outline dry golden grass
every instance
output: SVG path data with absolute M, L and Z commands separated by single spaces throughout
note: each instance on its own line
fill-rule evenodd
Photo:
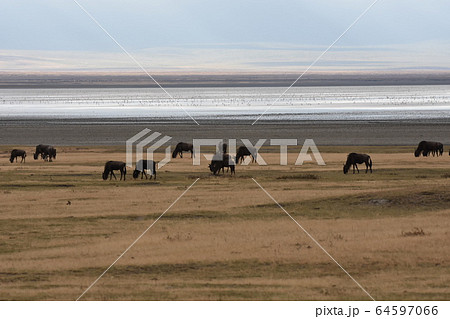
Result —
M 342 166 L 348 147 L 325 147 L 322 154 L 328 166 L 322 167 L 310 164 L 299 167 L 278 165 L 278 155 L 271 150 L 263 155 L 269 166 L 238 166 L 236 176 L 210 176 L 205 160 L 201 166 L 193 166 L 189 157 L 173 161 L 159 171 L 157 181 L 133 180 L 129 168 L 127 181 L 102 181 L 101 176 L 105 160 L 125 160 L 122 148 L 106 147 L 88 148 L 62 147 L 56 162 L 33 161 L 31 151 L 25 164 L 10 164 L 7 159 L 9 147 L 0 147 L 0 300 L 74 300 L 197 178 L 201 178 L 82 299 L 91 300 L 347 300 L 368 298 L 317 245 L 252 181 L 254 177 L 316 239 L 377 300 L 403 299 L 410 300 L 448 300 L 450 296 L 450 224 L 449 157 L 429 158 L 414 158 L 409 148 L 387 148 L 367 147 L 360 150 L 373 155 L 374 174 L 342 174 Z M 289 163 L 295 163 L 296 155 L 291 154 Z

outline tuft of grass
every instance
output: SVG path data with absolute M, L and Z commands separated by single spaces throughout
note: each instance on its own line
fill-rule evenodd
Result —
M 414 227 L 413 230 L 407 232 L 403 232 L 402 230 L 402 235 L 403 237 L 420 236 L 424 236 L 426 235 L 422 228 Z
M 429 191 L 411 191 L 407 192 L 401 191 L 380 192 L 376 194 L 369 194 L 349 195 L 291 202 L 280 202 L 280 204 L 294 216 L 299 216 L 313 219 L 358 218 L 375 218 L 391 216 L 403 216 L 445 209 L 447 209 L 450 201 L 450 194 L 445 191 L 432 189 Z M 265 217 L 269 218 L 273 209 L 277 209 L 277 205 L 273 203 L 267 203 L 254 206 L 247 206 L 246 215 L 257 214 L 261 217 Z
M 284 180 L 316 180 L 320 179 L 320 176 L 316 174 L 307 173 L 309 174 L 291 175 L 284 175 L 277 177 L 277 179 Z
M 237 174 L 237 178 L 242 179 L 248 179 L 252 178 L 252 175 L 242 174 L 244 175 L 239 174 L 238 176 Z
M 174 235 L 167 235 L 166 238 L 167 240 L 172 241 L 187 241 L 192 240 L 193 237 L 192 236 L 190 233 L 184 234 L 182 234 L 178 232 Z

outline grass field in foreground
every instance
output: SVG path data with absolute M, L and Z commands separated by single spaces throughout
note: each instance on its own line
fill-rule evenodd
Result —
M 279 157 L 273 150 L 260 154 L 270 165 L 237 166 L 235 177 L 211 175 L 204 159 L 201 166 L 193 166 L 189 157 L 175 159 L 159 171 L 157 180 L 133 180 L 129 168 L 126 182 L 101 180 L 105 160 L 125 160 L 125 153 L 118 147 L 60 147 L 57 160 L 51 163 L 33 160 L 31 148 L 25 164 L 10 164 L 8 160 L 10 147 L 2 146 L 0 154 L 0 300 L 74 300 L 190 185 L 198 178 L 197 182 L 99 282 L 83 296 L 84 300 L 367 300 L 368 296 L 262 191 L 252 178 L 258 181 L 376 300 L 450 300 L 450 156 L 415 158 L 410 147 L 358 147 L 355 151 L 371 153 L 374 164 L 374 174 L 342 174 L 342 165 L 350 149 L 346 147 L 320 147 L 326 166 L 311 164 L 293 166 L 298 152 L 290 154 L 288 166 L 279 166 Z

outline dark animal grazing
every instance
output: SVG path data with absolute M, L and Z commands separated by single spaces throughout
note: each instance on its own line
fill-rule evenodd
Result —
M 439 155 L 442 156 L 444 151 L 444 147 L 442 143 L 438 143 L 438 157 Z
M 41 154 L 42 158 L 47 161 L 52 161 L 52 157 L 54 159 L 56 159 L 56 149 L 52 147 L 51 146 L 48 150 L 48 154 L 45 155 Z
M 226 143 L 220 142 L 219 145 L 219 151 L 220 151 L 225 154 L 227 153 L 228 145 Z
M 153 175 L 156 180 L 156 164 L 154 161 L 150 160 L 141 160 L 137 162 L 135 170 L 133 172 L 133 177 L 134 179 L 138 178 L 138 177 L 141 172 L 141 179 L 143 179 L 144 174 L 147 180 L 149 178 L 148 177 L 145 171 L 149 169 L 151 172 L 150 179 L 152 179 Z
M 42 154 L 48 154 L 48 148 L 51 146 L 47 145 L 44 145 L 40 144 L 36 146 L 36 148 L 33 158 L 34 156 L 34 160 L 37 160 L 39 156 L 40 154 L 42 158 L 44 155 Z
M 369 167 L 372 174 L 372 161 L 369 155 L 365 154 L 351 153 L 349 154 L 348 154 L 346 163 L 344 165 L 343 170 L 344 174 L 347 174 L 349 169 L 352 164 L 353 166 L 353 174 L 355 174 L 355 167 L 357 170 L 359 174 L 359 170 L 356 164 L 360 164 L 365 163 L 366 167 L 366 172 L 367 174 Z
M 34 154 L 34 159 L 37 160 L 39 156 L 40 154 L 41 156 L 41 158 L 47 161 L 52 161 L 52 159 L 56 159 L 56 149 L 53 147 L 49 145 L 44 145 L 40 144 L 36 146 L 36 150 Z
M 252 158 L 252 163 L 255 162 L 256 162 L 257 156 L 257 152 L 255 148 L 249 148 L 245 146 L 240 146 L 236 154 L 236 164 L 238 164 L 244 161 L 246 155 L 247 156 L 251 156 Z
M 425 157 L 426 157 L 431 154 L 431 155 L 435 156 L 435 155 L 439 156 L 443 154 L 443 144 L 438 142 L 425 141 L 421 141 L 418 146 L 414 153 L 415 157 L 419 157 L 421 154 Z
M 443 144 L 438 142 L 431 142 L 434 143 L 430 145 L 432 145 L 432 148 L 431 153 L 434 158 L 435 154 L 437 156 L 442 156 L 443 152 Z
M 24 162 L 25 162 L 26 154 L 26 152 L 24 150 L 14 149 L 11 151 L 10 162 L 13 163 L 14 159 L 15 159 L 17 163 L 17 157 L 21 157 L 21 163 Z
M 215 175 L 220 172 L 221 168 L 223 173 L 224 173 L 224 169 L 225 167 L 230 168 L 231 172 L 231 175 L 235 174 L 235 163 L 229 154 L 225 154 L 219 153 L 220 154 L 215 154 L 209 166 L 210 171 Z
M 195 155 L 193 149 L 193 144 L 186 143 L 182 142 L 181 142 L 176 145 L 175 149 L 172 154 L 172 158 L 176 158 L 179 154 L 181 159 L 182 157 L 183 159 L 183 152 L 191 152 L 191 158 L 196 156 Z
M 122 176 L 125 182 L 126 174 L 126 165 L 124 162 L 118 161 L 107 161 L 105 165 L 103 174 L 102 175 L 103 180 L 107 180 L 108 176 L 110 176 L 110 180 L 111 180 L 113 176 L 117 181 L 117 179 L 113 171 L 115 170 L 119 170 L 121 174 L 120 180 L 122 180 Z

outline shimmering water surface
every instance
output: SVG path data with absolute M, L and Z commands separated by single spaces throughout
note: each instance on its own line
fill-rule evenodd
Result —
M 267 109 L 261 120 L 393 120 L 410 119 L 450 118 L 450 86 L 353 86 L 351 87 L 311 87 L 293 88 L 280 98 L 285 88 L 264 87 L 250 88 L 176 88 L 168 90 L 174 99 L 168 97 L 161 89 L 130 88 L 109 89 L 0 89 L 0 118 L 122 118 L 189 119 L 186 112 L 198 119 L 233 119 L 254 120 Z

